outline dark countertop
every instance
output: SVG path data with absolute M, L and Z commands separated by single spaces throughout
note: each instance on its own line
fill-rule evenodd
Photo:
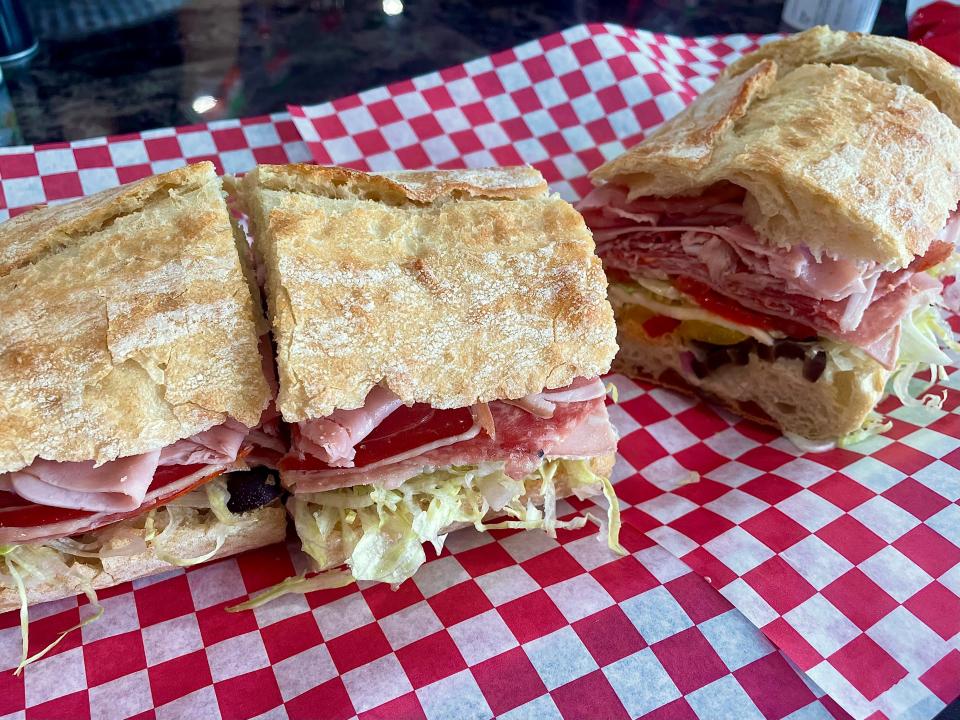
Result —
M 24 0 L 40 42 L 40 52 L 20 67 L 4 67 L 5 80 L 24 142 L 37 143 L 122 133 L 228 117 L 250 116 L 285 110 L 285 103 L 313 104 L 466 61 L 584 22 L 610 22 L 685 36 L 735 32 L 766 33 L 778 30 L 782 2 L 766 0 L 688 1 L 596 0 L 544 0 L 522 4 L 503 0 L 404 0 L 402 13 L 388 17 L 382 0 L 137 0 Z M 905 34 L 904 2 L 884 1 L 875 31 L 887 34 Z M 219 98 L 217 106 L 203 114 L 192 109 L 196 98 L 204 96 Z

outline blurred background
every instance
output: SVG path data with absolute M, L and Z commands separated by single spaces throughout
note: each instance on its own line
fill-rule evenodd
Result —
M 19 4 L 39 44 L 30 57 L 3 66 L 4 84 L 0 91 L 0 144 L 52 142 L 281 111 L 287 103 L 316 103 L 463 62 L 584 22 L 609 22 L 680 35 L 699 35 L 736 32 L 769 33 L 779 30 L 783 2 L 762 0 L 619 0 L 542 0 L 538 2 L 431 0 L 0 0 L 0 9 L 12 13 Z M 883 0 L 874 32 L 905 35 L 905 2 Z

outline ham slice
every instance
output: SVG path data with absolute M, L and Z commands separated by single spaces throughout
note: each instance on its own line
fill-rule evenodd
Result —
M 601 403 L 595 403 L 591 411 L 576 427 L 576 431 L 568 434 L 552 446 L 549 453 L 553 457 L 577 459 L 583 459 L 612 453 L 616 451 L 618 439 L 617 433 L 610 421 L 605 405 Z
M 296 493 L 307 493 L 371 483 L 392 488 L 430 468 L 458 465 L 473 465 L 483 462 L 506 462 L 505 471 L 513 477 L 522 478 L 534 469 L 544 456 L 555 456 L 558 449 L 564 451 L 563 456 L 591 457 L 611 451 L 610 436 L 599 433 L 596 427 L 597 419 L 589 420 L 591 416 L 602 417 L 609 426 L 603 398 L 585 401 L 558 404 L 552 418 L 538 418 L 521 408 L 502 402 L 488 403 L 496 429 L 495 439 L 488 434 L 479 432 L 479 423 L 475 424 L 477 431 L 472 436 L 438 448 L 418 448 L 418 454 L 405 453 L 361 468 L 334 468 L 286 472 L 283 476 L 284 482 Z M 568 440 L 582 427 L 588 430 L 581 445 L 574 447 Z
M 21 527 L 5 522 L 5 515 L 18 513 L 22 507 L 15 504 L 5 505 L 0 496 L 0 545 L 30 542 L 41 542 L 52 539 L 76 535 L 100 528 L 123 519 L 139 515 L 154 507 L 161 505 L 173 498 L 191 489 L 200 482 L 220 473 L 224 469 L 207 466 L 194 471 L 172 482 L 168 482 L 147 492 L 142 503 L 131 511 L 83 513 L 81 516 L 52 522 L 44 522 L 25 527 Z M 0 481 L 0 491 L 4 490 Z
M 388 416 L 403 404 L 399 398 L 387 388 L 376 386 L 368 393 L 362 408 L 336 411 L 327 417 L 298 423 L 298 432 L 294 437 L 294 449 L 301 457 L 311 455 L 331 465 L 339 467 L 352 467 L 356 452 L 355 447 L 361 441 Z
M 362 408 L 336 411 L 328 417 L 300 422 L 293 436 L 293 453 L 301 459 L 310 456 L 332 467 L 353 468 L 357 446 L 403 403 L 388 389 L 376 385 L 368 394 Z M 552 417 L 558 403 L 576 403 L 603 397 L 606 389 L 600 379 L 577 378 L 567 387 L 544 391 L 515 400 L 501 401 L 507 404 L 517 406 L 534 415 L 545 418 Z M 493 433 L 487 428 L 487 435 L 495 435 L 496 427 L 492 417 L 488 418 L 489 409 L 478 407 L 475 412 L 480 426 L 493 424 Z M 452 444 L 464 439 L 451 437 L 432 447 L 422 446 L 411 453 L 413 457 L 446 444 Z M 390 464 L 381 461 L 376 464 Z
M 160 465 L 221 464 L 229 464 L 236 460 L 239 450 L 249 431 L 246 426 L 228 417 L 226 422 L 188 438 L 182 439 L 162 450 L 160 456 Z
M 25 469 L 5 475 L 7 483 L 17 495 L 34 503 L 49 506 L 112 513 L 133 511 L 141 506 L 159 463 L 161 452 L 157 451 L 118 459 L 95 468 L 93 462 L 60 462 L 38 459 Z
M 162 449 L 139 455 L 124 457 L 96 467 L 93 462 L 59 462 L 38 458 L 29 466 L 18 471 L 0 475 L 0 491 L 14 492 L 22 498 L 39 505 L 96 512 L 121 513 L 135 510 L 142 505 L 158 467 L 185 465 L 201 465 L 217 471 L 236 463 L 241 447 L 248 435 L 248 428 L 228 417 L 226 422 Z M 281 452 L 286 448 L 281 441 L 271 443 Z
M 600 378 L 589 379 L 585 378 L 576 378 L 572 384 L 564 388 L 545 390 L 540 393 L 532 394 L 516 400 L 504 400 L 503 402 L 523 409 L 538 417 L 547 418 L 552 417 L 558 403 L 582 402 L 606 396 L 606 390 Z
M 954 213 L 944 230 L 922 257 L 917 257 L 909 267 L 891 272 L 874 263 L 815 255 L 806 247 L 781 248 L 767 243 L 742 222 L 742 212 L 734 211 L 744 196 L 727 185 L 717 185 L 694 198 L 638 198 L 630 201 L 624 188 L 605 186 L 595 189 L 578 205 L 590 226 L 594 229 L 598 252 L 608 269 L 659 279 L 678 277 L 693 278 L 749 309 L 811 326 L 821 335 L 859 347 L 889 368 L 895 363 L 898 339 L 893 330 L 905 313 L 936 297 L 937 289 L 917 284 L 923 271 L 945 260 L 954 251 L 960 232 L 960 215 Z M 653 222 L 646 217 L 651 213 L 659 213 Z

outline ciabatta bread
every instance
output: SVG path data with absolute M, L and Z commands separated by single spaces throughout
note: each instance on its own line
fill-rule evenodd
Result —
M 278 408 L 289 423 L 324 416 L 339 408 L 358 408 L 375 383 L 389 388 L 406 403 L 424 402 L 443 409 L 492 400 L 519 397 L 605 372 L 616 350 L 613 315 L 605 296 L 606 282 L 590 234 L 578 213 L 558 196 L 548 194 L 543 178 L 532 168 L 371 174 L 337 168 L 294 165 L 261 166 L 243 178 L 241 191 L 258 252 L 267 270 L 266 290 L 276 344 L 280 384 Z
M 743 73 L 766 59 L 775 61 L 780 77 L 806 64 L 850 65 L 882 81 L 908 86 L 928 99 L 960 127 L 960 71 L 940 56 L 913 42 L 900 38 L 831 30 L 824 26 L 818 26 L 765 45 L 728 66 L 720 77 L 732 77 Z
M 255 303 L 221 187 L 211 163 L 201 163 L 88 197 L 72 204 L 34 210 L 0 225 L 0 400 L 0 473 L 22 469 L 38 457 L 59 461 L 107 461 L 156 449 L 224 422 L 228 416 L 254 427 L 271 394 L 263 376 L 257 338 L 260 309 Z
M 876 54 L 855 55 L 857 47 L 885 48 L 893 39 L 875 38 L 846 44 L 847 64 L 831 64 L 831 53 L 790 52 L 801 44 L 771 45 L 744 60 L 646 140 L 591 173 L 596 183 L 609 182 L 629 188 L 629 197 L 694 195 L 716 182 L 727 181 L 746 189 L 745 220 L 763 237 L 780 247 L 805 246 L 815 252 L 878 263 L 890 269 L 902 267 L 926 252 L 960 199 L 960 128 L 955 124 L 960 78 L 955 73 L 918 71 L 916 86 L 940 103 L 940 107 L 901 79 L 909 74 L 901 62 L 897 70 L 867 72 L 875 63 Z M 930 67 L 939 66 L 928 50 L 915 47 Z
M 679 340 L 648 342 L 622 333 L 619 338 L 621 348 L 613 368 L 628 376 L 644 379 L 690 395 L 699 396 L 721 404 L 739 415 L 812 441 L 834 441 L 859 429 L 882 395 L 889 372 L 878 363 L 866 357 L 850 369 L 840 370 L 829 357 L 823 375 L 815 382 L 805 379 L 803 360 L 783 358 L 772 361 L 761 360 L 756 354 L 750 355 L 747 365 L 728 364 L 714 370 L 702 379 L 693 378 L 682 368 L 681 353 L 689 349 Z

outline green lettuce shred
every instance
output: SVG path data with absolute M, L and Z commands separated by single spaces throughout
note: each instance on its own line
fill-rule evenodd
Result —
M 244 602 L 225 608 L 229 612 L 239 612 L 254 609 L 282 596 L 295 593 L 304 594 L 318 590 L 344 587 L 354 582 L 353 576 L 348 572 L 340 570 L 331 570 L 308 577 L 304 574 L 288 578 L 258 594 Z
M 100 619 L 104 611 L 92 586 L 84 580 L 80 581 L 79 586 L 95 608 L 95 612 L 61 633 L 48 646 L 29 657 L 29 617 L 26 579 L 36 579 L 41 581 L 70 574 L 70 569 L 62 560 L 58 552 L 44 546 L 4 545 L 0 547 L 0 562 L 15 586 L 20 604 L 19 619 L 22 646 L 21 659 L 14 673 L 19 676 L 25 667 L 42 658 L 57 646 L 66 637 L 73 632 Z
M 619 391 L 616 385 L 611 382 L 607 382 L 605 386 L 606 393 L 610 395 L 611 399 L 614 404 L 618 404 L 619 400 Z
M 917 309 L 903 318 L 901 322 L 901 336 L 897 366 L 888 381 L 887 390 L 896 395 L 903 405 L 910 407 L 922 406 L 939 409 L 945 400 L 945 395 L 923 394 L 939 380 L 948 380 L 945 366 L 951 363 L 951 357 L 945 353 L 943 347 L 958 352 L 960 346 L 954 338 L 952 331 L 936 306 L 929 305 Z M 911 393 L 911 383 L 915 375 L 924 370 L 929 370 L 930 379 L 917 394 Z
M 883 434 L 892 428 L 893 423 L 887 420 L 876 411 L 871 411 L 866 418 L 861 428 L 844 436 L 837 442 L 837 446 L 841 448 L 846 448 L 863 441 L 873 436 Z
M 44 544 L 0 545 L 0 586 L 12 587 L 16 590 L 20 605 L 19 615 L 22 644 L 21 660 L 15 672 L 19 675 L 26 666 L 44 657 L 69 634 L 100 619 L 104 611 L 93 588 L 74 562 L 76 558 L 102 559 L 127 554 L 138 554 L 152 548 L 158 559 L 175 566 L 192 566 L 209 560 L 223 547 L 229 532 L 228 528 L 253 521 L 253 519 L 231 513 L 227 508 L 229 497 L 225 480 L 220 477 L 175 503 L 150 511 L 143 516 L 142 539 L 119 550 L 109 547 L 109 540 L 124 532 L 138 534 L 133 530 L 136 519 L 111 526 L 108 534 L 96 536 L 89 542 L 72 538 L 54 540 Z M 28 658 L 29 637 L 28 584 L 34 583 L 71 582 L 87 596 L 96 611 L 74 626 L 64 631 L 50 645 Z M 197 516 L 202 509 L 210 510 L 210 529 L 214 548 L 196 557 L 188 558 L 176 557 L 165 550 L 164 545 L 184 520 Z
M 625 552 L 619 542 L 619 507 L 609 481 L 593 473 L 587 460 L 556 459 L 547 461 L 524 479 L 516 480 L 504 472 L 502 463 L 484 463 L 474 466 L 455 466 L 431 470 L 390 489 L 368 485 L 293 496 L 288 505 L 304 550 L 321 569 L 345 563 L 354 579 L 380 581 L 396 586 L 413 575 L 426 560 L 423 543 L 429 542 L 440 552 L 449 526 L 470 525 L 481 531 L 500 529 L 541 529 L 554 536 L 558 528 L 581 528 L 588 518 L 556 519 L 558 489 L 555 479 L 561 467 L 567 480 L 562 490 L 583 497 L 601 492 L 608 498 L 607 541 L 613 551 Z M 504 518 L 489 524 L 483 520 L 490 515 Z M 542 500 L 542 510 L 533 500 Z

